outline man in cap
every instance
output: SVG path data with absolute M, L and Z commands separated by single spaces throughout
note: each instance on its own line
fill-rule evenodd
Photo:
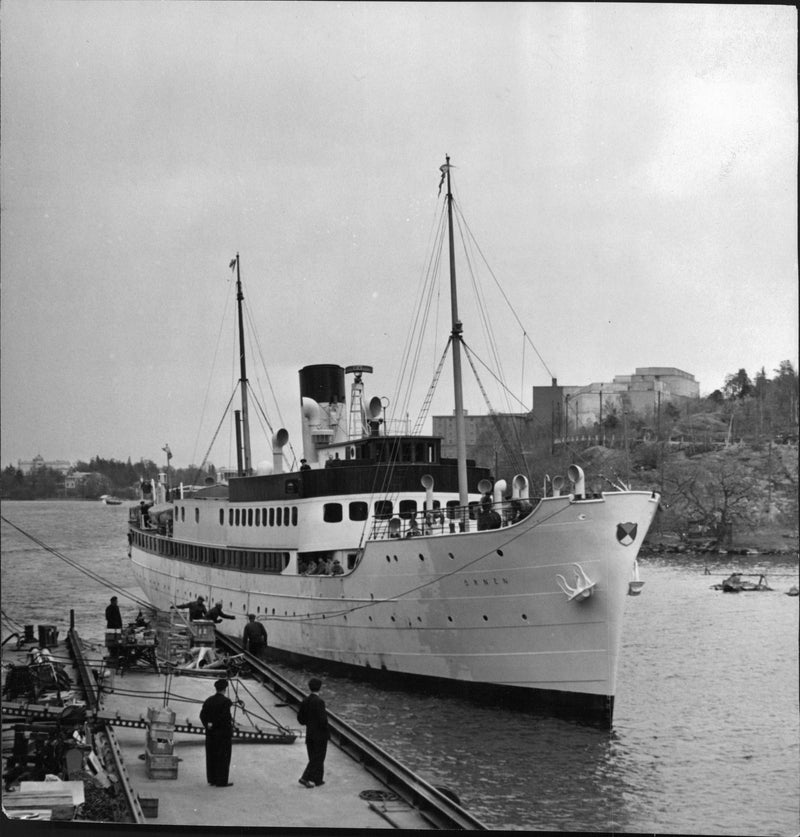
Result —
M 324 784 L 324 764 L 329 736 L 327 713 L 325 707 L 325 702 L 317 695 L 323 683 L 317 678 L 311 678 L 308 683 L 310 694 L 302 700 L 298 713 L 298 722 L 306 727 L 306 747 L 309 761 L 298 783 L 308 788 L 313 788 Z
M 222 602 L 218 602 L 208 610 L 206 618 L 218 625 L 223 619 L 235 619 L 235 615 L 230 615 L 223 612 Z
M 246 651 L 261 659 L 265 659 L 268 640 L 268 636 L 265 628 L 262 622 L 256 621 L 255 614 L 250 613 L 248 616 L 248 622 L 244 627 L 242 643 Z
M 206 608 L 204 604 L 205 600 L 203 596 L 199 595 L 196 600 L 177 606 L 178 609 L 189 609 L 189 616 L 191 620 L 205 619 L 207 614 Z
M 232 746 L 233 723 L 231 713 L 232 701 L 224 694 L 228 687 L 228 680 L 221 679 L 214 682 L 215 694 L 204 701 L 200 714 L 200 720 L 206 732 L 205 740 L 206 772 L 209 785 L 219 787 L 228 787 L 234 785 L 229 780 L 229 774 Z

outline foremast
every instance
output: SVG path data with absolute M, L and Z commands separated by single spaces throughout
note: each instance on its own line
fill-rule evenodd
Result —
M 248 383 L 246 369 L 246 361 L 243 320 L 243 295 L 240 274 L 239 255 L 237 251 L 234 261 L 236 267 L 237 285 L 237 301 L 240 359 L 241 411 L 241 444 L 237 446 L 237 461 L 239 476 L 252 474 L 251 461 L 251 448 L 249 428 L 248 405 Z M 239 434 L 237 425 L 237 438 Z
M 452 207 L 453 198 L 451 189 L 450 168 L 450 158 L 446 154 L 446 164 L 440 168 L 446 177 L 447 185 L 446 198 L 448 221 L 450 282 L 451 304 L 451 334 L 453 359 L 454 396 L 458 487 L 459 493 L 459 504 L 462 509 L 467 507 L 469 502 L 468 493 L 466 454 L 466 441 L 461 364 L 461 344 L 463 327 L 458 314 L 457 288 L 456 277 Z M 462 523 L 465 529 L 469 524 L 466 517 Z

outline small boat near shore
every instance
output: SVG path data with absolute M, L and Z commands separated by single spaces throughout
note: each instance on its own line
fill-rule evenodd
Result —
M 100 499 L 103 504 L 108 505 L 115 506 L 122 505 L 123 501 L 120 499 L 112 495 L 105 495 L 101 495 Z
M 737 572 L 730 575 L 720 583 L 712 585 L 712 589 L 719 590 L 723 592 L 731 593 L 761 591 L 772 591 L 773 588 L 768 586 L 766 574 L 760 573 L 741 573 Z M 758 579 L 756 582 L 745 580 L 742 576 L 751 576 Z

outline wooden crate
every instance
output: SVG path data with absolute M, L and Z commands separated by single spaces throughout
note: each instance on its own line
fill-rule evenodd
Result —
M 148 798 L 139 796 L 138 798 L 144 817 L 149 818 L 154 818 L 158 817 L 158 805 L 159 801 L 158 798 Z
M 173 730 L 169 729 L 157 730 L 150 729 L 147 734 L 146 745 L 146 750 L 152 754 L 157 755 L 172 755 L 174 750 Z
M 178 757 L 174 755 L 170 755 L 152 754 L 146 750 L 145 755 L 146 776 L 150 779 L 177 779 L 178 771 Z
M 167 706 L 163 707 L 154 707 L 150 706 L 147 711 L 147 720 L 150 725 L 157 724 L 164 726 L 174 727 L 176 718 L 176 712 Z

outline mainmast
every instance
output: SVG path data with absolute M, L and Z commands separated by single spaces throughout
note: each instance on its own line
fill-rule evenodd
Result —
M 458 485 L 459 491 L 459 503 L 462 508 L 468 506 L 468 491 L 466 457 L 466 440 L 462 384 L 461 357 L 462 324 L 459 319 L 458 312 L 452 208 L 452 197 L 450 177 L 450 158 L 446 154 L 446 163 L 442 168 L 447 180 L 447 192 L 446 196 L 448 219 L 451 308 L 454 390 Z M 468 525 L 468 517 L 462 522 L 465 529 Z
M 241 408 L 241 435 L 242 439 L 241 450 L 243 454 L 243 464 L 239 463 L 240 475 L 251 475 L 251 455 L 248 410 L 247 380 L 243 320 L 243 295 L 240 277 L 239 254 L 237 253 L 235 258 L 237 278 L 237 300 L 240 358 Z

